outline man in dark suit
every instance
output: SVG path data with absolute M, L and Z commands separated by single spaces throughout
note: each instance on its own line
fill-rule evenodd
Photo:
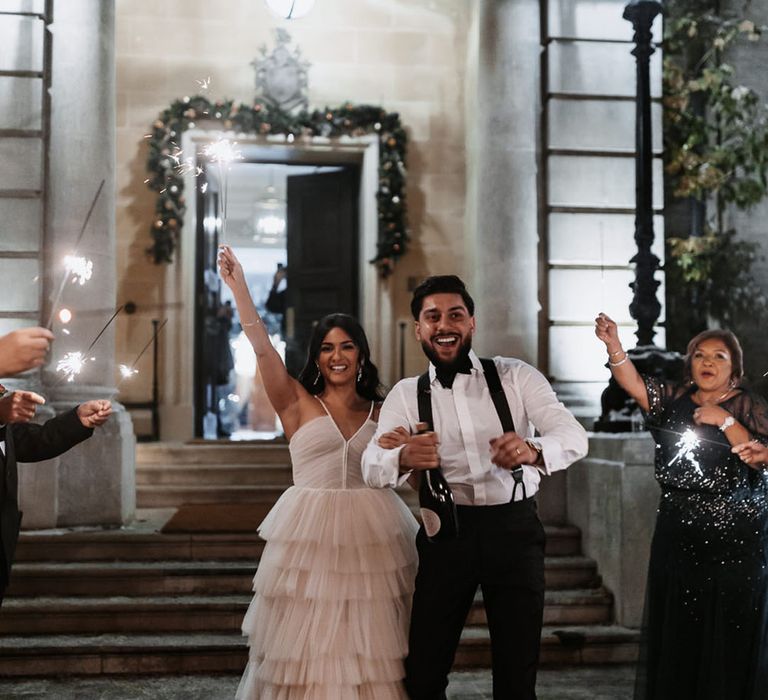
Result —
M 89 401 L 40 425 L 28 422 L 34 417 L 36 406 L 44 403 L 44 398 L 30 391 L 16 391 L 9 394 L 0 384 L 0 470 L 0 606 L 9 580 L 13 557 L 18 539 L 22 515 L 18 507 L 18 481 L 17 462 L 35 462 L 53 458 L 65 452 L 91 436 L 94 428 L 103 424 L 112 412 L 110 401 L 104 400 Z

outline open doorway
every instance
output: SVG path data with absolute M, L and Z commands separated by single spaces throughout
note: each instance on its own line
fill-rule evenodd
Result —
M 358 165 L 243 162 L 233 164 L 221 183 L 215 167 L 204 173 L 208 187 L 197 198 L 197 231 L 195 337 L 195 435 L 206 439 L 267 440 L 282 436 L 282 428 L 268 400 L 252 349 L 243 331 L 229 290 L 220 283 L 216 269 L 216 249 L 221 242 L 231 246 L 242 263 L 251 294 L 273 342 L 294 377 L 304 365 L 307 342 L 314 323 L 325 314 L 339 310 L 358 316 L 359 217 L 358 208 L 360 169 Z M 223 222 L 217 204 L 226 186 L 226 218 Z

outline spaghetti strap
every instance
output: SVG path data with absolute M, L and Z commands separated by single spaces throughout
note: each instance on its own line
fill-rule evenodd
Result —
M 319 396 L 315 395 L 312 396 L 319 401 L 327 415 L 332 418 L 330 412 L 325 404 Z

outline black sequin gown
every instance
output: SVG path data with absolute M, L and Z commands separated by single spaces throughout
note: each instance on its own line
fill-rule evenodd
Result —
M 751 469 L 732 453 L 725 435 L 715 426 L 694 425 L 692 389 L 645 378 L 649 399 L 648 426 L 656 442 L 655 472 L 662 491 L 651 551 L 646 599 L 646 627 L 635 695 L 635 700 L 768 700 L 768 473 Z M 768 435 L 768 405 L 759 397 L 743 391 L 719 404 L 762 442 Z M 695 431 L 697 445 L 684 440 L 687 431 Z

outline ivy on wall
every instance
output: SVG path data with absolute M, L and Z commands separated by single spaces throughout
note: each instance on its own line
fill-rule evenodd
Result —
M 752 274 L 752 264 L 759 259 L 758 245 L 741 239 L 727 224 L 727 212 L 732 209 L 747 210 L 768 195 L 768 108 L 752 88 L 741 83 L 729 58 L 738 46 L 742 51 L 760 41 L 765 30 L 741 14 L 721 12 L 718 0 L 669 0 L 665 5 L 664 55 L 663 68 L 664 152 L 667 191 L 672 201 L 689 202 L 689 231 L 668 231 L 666 277 L 669 307 L 668 344 L 682 349 L 690 336 L 715 323 L 736 327 L 741 319 L 754 320 L 765 314 L 768 304 Z
M 405 253 L 408 241 L 406 198 L 406 172 L 405 168 L 407 137 L 397 113 L 387 112 L 379 107 L 346 103 L 339 107 L 292 115 L 258 100 L 253 104 L 236 104 L 231 100 L 211 102 L 201 95 L 176 100 L 159 115 L 147 137 L 149 148 L 147 167 L 149 176 L 145 182 L 150 189 L 158 193 L 155 215 L 151 230 L 152 244 L 147 250 L 156 264 L 172 263 L 186 211 L 184 191 L 184 174 L 198 169 L 196 156 L 184 156 L 179 146 L 183 132 L 201 122 L 211 127 L 241 133 L 263 135 L 284 135 L 287 142 L 313 137 L 336 138 L 345 136 L 356 137 L 371 134 L 378 134 L 380 148 L 379 177 L 377 197 L 378 217 L 377 254 L 371 261 L 385 278 L 393 271 L 396 260 Z

